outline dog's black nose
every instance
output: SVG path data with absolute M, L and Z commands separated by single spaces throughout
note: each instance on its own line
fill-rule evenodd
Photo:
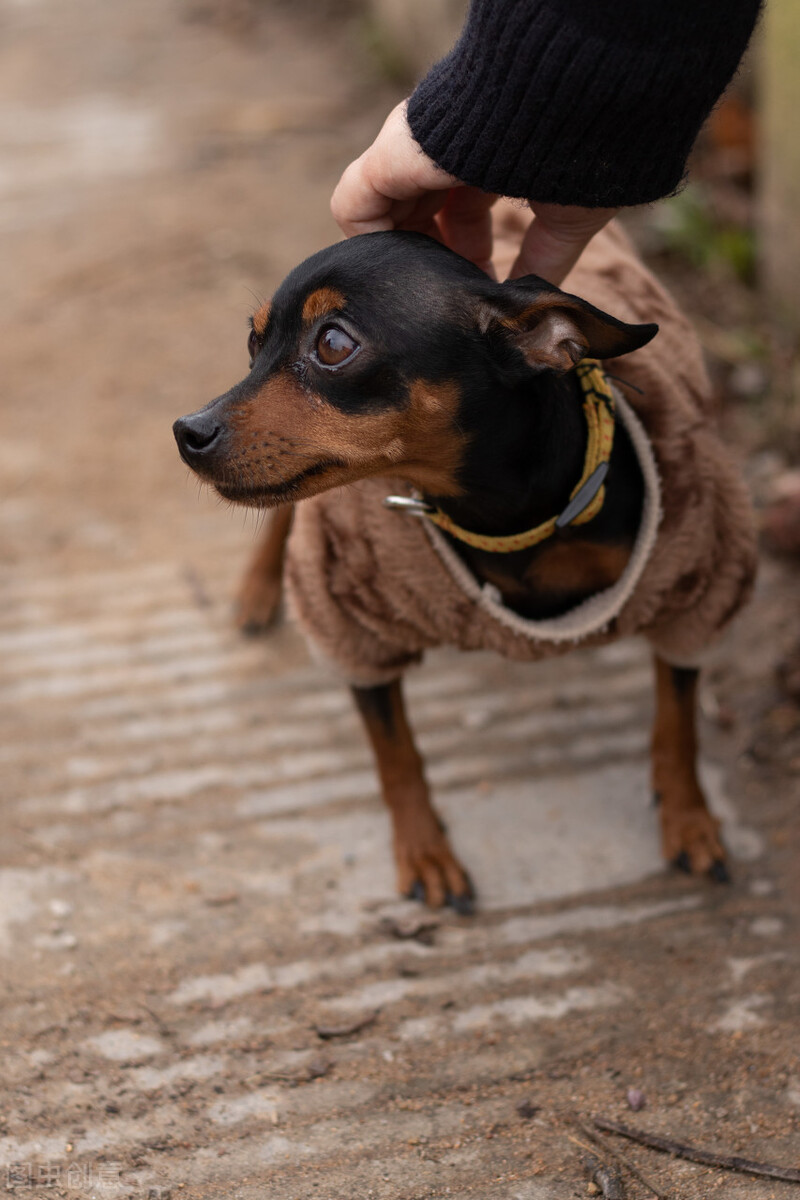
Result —
M 219 446 L 221 440 L 222 428 L 213 413 L 202 411 L 177 419 L 173 426 L 173 432 L 182 458 L 189 466 L 195 466 L 202 460 L 207 460 Z

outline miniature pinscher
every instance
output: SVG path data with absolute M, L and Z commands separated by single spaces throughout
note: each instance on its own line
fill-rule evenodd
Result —
M 576 365 L 583 360 L 616 358 L 644 346 L 658 331 L 654 324 L 626 324 L 532 275 L 501 285 L 432 239 L 408 232 L 363 234 L 319 252 L 292 271 L 271 300 L 253 315 L 248 341 L 250 373 L 228 392 L 174 424 L 182 459 L 226 500 L 277 511 L 244 584 L 241 624 L 252 629 L 269 624 L 279 599 L 283 549 L 294 502 L 377 475 L 399 478 L 416 488 L 421 504 L 444 515 L 444 535 L 477 581 L 492 584 L 512 611 L 533 620 L 554 617 L 615 583 L 626 567 L 639 529 L 644 491 L 642 472 L 629 435 L 618 420 L 605 472 L 605 501 L 593 519 L 559 529 L 559 536 L 503 556 L 451 536 L 447 528 L 475 530 L 488 540 L 506 530 L 525 530 L 564 510 L 584 464 L 587 435 Z M 383 794 L 393 821 L 399 891 L 437 906 L 447 902 L 469 912 L 474 892 L 467 873 L 454 854 L 434 809 L 404 710 L 400 681 L 352 689 L 376 756 Z M 723 846 L 697 779 L 695 715 L 698 670 L 674 667 L 656 656 L 656 710 L 652 748 L 653 784 L 660 806 L 664 855 L 679 868 L 724 882 L 728 877 Z

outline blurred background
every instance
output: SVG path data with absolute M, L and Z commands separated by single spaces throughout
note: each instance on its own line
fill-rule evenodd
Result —
M 0 722 L 0 985 L 1 989 L 0 1181 L 37 1195 L 37 1182 L 66 1196 L 283 1197 L 472 1194 L 514 1200 L 561 1200 L 582 1176 L 558 1112 L 625 1111 L 628 1084 L 646 1093 L 650 1126 L 746 1153 L 796 1162 L 800 1085 L 796 1046 L 797 792 L 800 775 L 800 137 L 800 0 L 772 0 L 747 62 L 698 143 L 688 186 L 676 197 L 625 218 L 644 253 L 694 319 L 718 391 L 722 419 L 757 502 L 765 552 L 755 604 L 708 674 L 702 698 L 706 782 L 734 854 L 737 884 L 723 894 L 662 872 L 646 783 L 650 666 L 636 645 L 575 656 L 532 673 L 486 659 L 435 656 L 408 688 L 438 797 L 482 891 L 482 914 L 469 926 L 441 913 L 425 922 L 394 900 L 388 838 L 367 748 L 345 691 L 311 664 L 290 624 L 248 643 L 233 629 L 232 603 L 259 521 L 203 492 L 178 459 L 170 425 L 244 376 L 249 315 L 299 260 L 339 236 L 327 206 L 341 169 L 369 143 L 391 107 L 456 36 L 462 0 L 0 0 Z M 706 1169 L 646 1161 L 665 1191 L 698 1200 L 723 1184 L 731 1200 L 761 1200 L 765 1191 Z M 625 936 L 628 925 L 646 921 L 648 936 Z

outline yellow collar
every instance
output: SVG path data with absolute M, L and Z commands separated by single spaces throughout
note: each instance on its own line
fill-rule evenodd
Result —
M 562 513 L 525 532 L 506 536 L 488 536 L 469 531 L 457 525 L 441 509 L 432 509 L 416 501 L 400 497 L 387 497 L 385 502 L 388 507 L 394 507 L 425 516 L 455 538 L 477 549 L 500 553 L 511 553 L 529 548 L 552 536 L 556 530 L 572 524 L 583 524 L 594 518 L 602 508 L 605 497 L 604 482 L 613 445 L 615 422 L 615 405 L 613 393 L 599 361 L 585 358 L 576 368 L 584 396 L 583 410 L 587 421 L 588 435 L 583 472 L 570 497 L 570 501 Z

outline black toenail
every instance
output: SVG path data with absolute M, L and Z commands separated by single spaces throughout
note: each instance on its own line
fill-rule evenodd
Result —
M 423 884 L 418 880 L 416 880 L 406 895 L 408 899 L 421 902 L 425 902 L 425 893 Z
M 462 895 L 458 896 L 449 894 L 446 899 L 446 904 L 453 908 L 456 913 L 463 916 L 474 916 L 475 906 L 474 898 L 470 895 Z
M 723 884 L 727 884 L 731 883 L 731 876 L 727 865 L 725 861 L 721 859 L 717 859 L 713 863 L 709 871 L 710 878 L 715 882 Z
M 681 851 L 673 861 L 673 866 L 679 870 L 688 874 L 691 874 L 691 863 L 687 851 Z

